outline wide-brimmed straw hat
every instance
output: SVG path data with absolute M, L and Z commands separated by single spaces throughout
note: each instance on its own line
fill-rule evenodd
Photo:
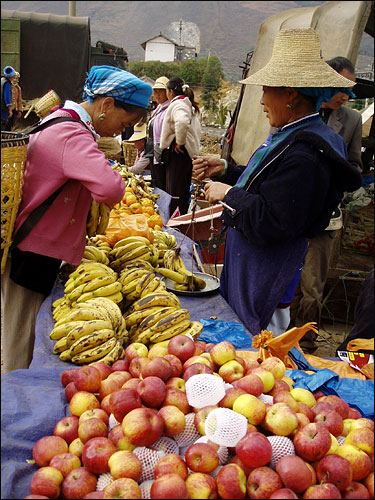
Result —
M 153 84 L 153 89 L 162 89 L 166 90 L 167 88 L 167 84 L 169 80 L 167 77 L 163 76 L 158 78 L 157 78 L 154 85 Z
M 336 87 L 347 88 L 353 87 L 353 81 L 345 78 L 338 73 L 326 63 L 322 59 L 319 36 L 315 30 L 311 28 L 305 29 L 288 29 L 280 30 L 275 39 L 272 56 L 269 62 L 261 69 L 240 82 L 240 83 L 273 87 Z
M 146 128 L 146 124 L 140 125 L 142 126 L 135 125 L 134 128 L 133 135 L 125 142 L 132 142 L 137 141 L 143 139 L 145 139 L 147 135 Z

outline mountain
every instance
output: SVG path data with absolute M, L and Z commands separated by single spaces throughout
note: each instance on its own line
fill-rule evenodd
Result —
M 76 15 L 90 17 L 91 37 L 92 45 L 101 40 L 124 48 L 128 52 L 129 61 L 144 60 L 144 50 L 140 47 L 143 42 L 167 30 L 169 24 L 180 20 L 195 23 L 200 31 L 200 57 L 205 57 L 209 54 L 218 56 L 221 60 L 226 77 L 230 80 L 236 81 L 242 76 L 240 67 L 246 59 L 246 54 L 254 48 L 260 25 L 267 18 L 282 11 L 308 6 L 321 5 L 324 1 L 153 1 L 76 1 Z M 2 9 L 69 15 L 68 1 L 2 1 Z

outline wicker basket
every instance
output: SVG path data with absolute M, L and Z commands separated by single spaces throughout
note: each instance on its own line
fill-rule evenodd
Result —
M 368 205 L 359 210 L 353 211 L 344 211 L 344 229 L 342 243 L 342 248 L 366 255 L 374 255 L 374 200 Z
M 1 275 L 4 272 L 8 253 L 12 240 L 12 234 L 21 198 L 24 168 L 27 152 L 27 146 L 29 139 L 27 135 L 15 132 L 7 132 L 1 131 Z
M 34 107 L 35 113 L 42 119 L 48 115 L 52 107 L 60 104 L 61 100 L 55 91 L 51 90 L 37 101 Z
M 122 144 L 124 159 L 125 165 L 129 167 L 133 166 L 135 162 L 137 155 L 137 150 L 133 143 L 125 141 L 123 141 Z

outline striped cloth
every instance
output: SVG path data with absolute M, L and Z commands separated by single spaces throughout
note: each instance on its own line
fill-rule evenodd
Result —
M 91 103 L 97 96 L 111 97 L 117 100 L 130 104 L 144 108 L 148 107 L 150 98 L 153 91 L 151 86 L 130 73 L 119 68 L 105 65 L 100 66 L 93 66 L 90 70 L 84 85 L 83 98 Z

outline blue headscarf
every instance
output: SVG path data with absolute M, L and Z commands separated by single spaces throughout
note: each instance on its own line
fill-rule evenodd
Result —
M 351 98 L 356 98 L 355 94 L 349 88 L 317 87 L 293 87 L 297 91 L 303 95 L 314 98 L 316 101 L 316 106 L 315 110 L 319 112 L 322 102 L 329 102 L 335 95 L 339 93 L 343 93 L 347 95 Z
M 151 86 L 134 75 L 122 69 L 105 65 L 100 66 L 93 66 L 90 70 L 84 85 L 83 98 L 91 103 L 96 96 L 111 97 L 122 102 L 145 108 L 149 106 L 149 101 L 153 91 Z

